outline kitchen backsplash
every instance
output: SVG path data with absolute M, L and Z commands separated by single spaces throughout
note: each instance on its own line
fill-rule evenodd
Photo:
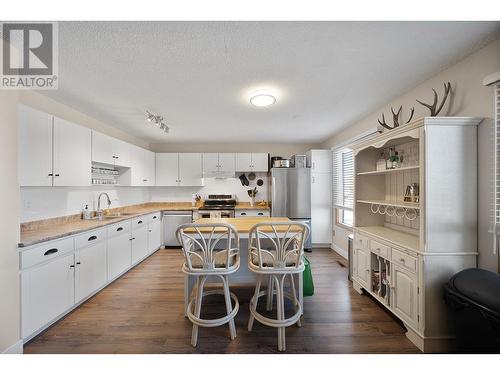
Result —
M 249 181 L 249 186 L 243 186 L 238 178 L 227 178 L 223 179 L 211 178 L 205 178 L 205 187 L 109 187 L 103 186 L 81 187 L 21 187 L 21 222 L 37 220 L 80 213 L 84 206 L 88 203 L 90 210 L 95 210 L 97 206 L 97 200 L 98 194 L 104 191 L 108 193 L 112 201 L 111 207 L 119 207 L 153 201 L 191 201 L 192 194 L 196 193 L 204 198 L 209 194 L 235 194 L 239 202 L 250 202 L 247 191 L 257 186 L 258 192 L 255 201 L 268 200 L 268 187 L 269 179 L 266 173 L 256 173 L 256 177 L 253 181 Z M 262 179 L 264 183 L 262 187 L 256 185 L 257 179 Z M 102 198 L 102 204 L 105 204 L 105 198 Z

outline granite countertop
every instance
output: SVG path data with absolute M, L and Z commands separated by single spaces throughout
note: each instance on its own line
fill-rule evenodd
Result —
M 238 210 L 269 210 L 270 208 L 268 204 L 266 203 L 262 205 L 261 206 L 260 202 L 256 202 L 254 206 L 251 206 L 249 202 L 240 202 L 236 204 L 235 209 Z
M 142 204 L 130 206 L 126 206 L 109 210 L 109 214 L 124 213 L 128 214 L 119 217 L 102 220 L 82 220 L 80 214 L 21 223 L 20 240 L 18 247 L 23 248 L 40 243 L 99 228 L 122 221 L 128 220 L 135 217 L 160 211 L 197 211 L 202 204 L 193 207 L 191 202 L 151 202 Z M 247 209 L 264 210 L 269 209 L 268 205 L 262 206 L 250 206 L 250 202 L 241 202 L 236 205 L 236 209 Z
M 193 207 L 190 202 L 185 202 L 171 203 L 173 202 L 157 203 L 153 202 L 139 205 L 121 207 L 109 210 L 113 214 L 120 212 L 128 214 L 119 217 L 102 220 L 82 220 L 80 215 L 74 215 L 22 223 L 21 226 L 19 248 L 27 247 L 36 244 L 95 229 L 143 215 L 160 211 L 189 211 L 198 210 L 199 206 Z

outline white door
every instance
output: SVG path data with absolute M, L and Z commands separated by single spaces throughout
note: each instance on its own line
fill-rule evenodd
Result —
M 220 172 L 224 172 L 226 174 L 234 174 L 235 172 L 235 154 L 233 153 L 219 153 L 219 168 Z
M 250 153 L 237 153 L 235 158 L 236 162 L 236 171 L 241 172 L 251 171 L 252 159 L 252 154 Z
M 125 271 L 131 266 L 131 234 L 129 230 L 120 234 L 112 237 L 108 239 L 107 258 L 108 280 L 112 280 Z M 122 231 L 125 229 L 122 226 Z
M 100 288 L 106 283 L 107 279 L 106 250 L 106 241 L 101 241 L 101 242 L 78 250 L 75 254 L 75 295 L 76 303 L 84 299 Z
M 114 153 L 114 139 L 111 137 L 101 133 L 92 130 L 92 161 L 100 163 L 110 164 L 113 165 L 116 160 Z
M 75 302 L 74 295 L 74 255 L 70 254 L 56 258 L 49 262 L 37 267 L 23 271 L 21 276 L 22 294 L 22 337 L 25 338 L 48 323 L 73 306 Z
M 252 171 L 257 172 L 268 172 L 269 164 L 268 158 L 268 154 L 266 153 L 253 153 L 251 157 L 252 161 L 251 164 Z
M 369 260 L 369 251 L 365 249 L 355 248 L 353 253 L 354 257 L 354 261 L 353 272 L 358 282 L 365 287 L 368 287 L 369 283 L 369 273 L 370 269 Z
M 143 225 L 132 230 L 132 264 L 135 264 L 144 258 L 148 255 L 148 230 L 147 225 Z
M 332 239 L 332 226 L 331 203 L 331 174 L 319 173 L 311 173 L 311 212 L 312 240 L 313 244 L 330 244 Z
M 217 153 L 204 153 L 202 157 L 203 159 L 203 175 L 211 176 L 216 175 L 219 171 L 219 154 Z
M 393 293 L 391 297 L 391 306 L 397 315 L 401 315 L 402 319 L 416 327 L 417 326 L 418 306 L 418 283 L 416 275 L 393 263 L 392 266 L 392 275 L 391 273 Z
M 18 156 L 19 154 L 18 166 L 19 182 L 20 186 L 52 186 L 53 175 L 52 166 L 52 116 L 46 113 L 21 105 L 19 105 L 19 112 Z
M 178 186 L 178 179 L 179 181 L 178 170 L 179 158 L 177 153 L 156 153 L 156 186 Z
M 149 223 L 148 228 L 148 251 L 150 254 L 160 248 L 161 244 L 161 222 L 159 219 L 153 221 Z
M 54 186 L 91 186 L 91 130 L 59 118 L 54 117 L 53 124 L 53 160 Z
M 202 153 L 179 153 L 179 186 L 202 186 Z

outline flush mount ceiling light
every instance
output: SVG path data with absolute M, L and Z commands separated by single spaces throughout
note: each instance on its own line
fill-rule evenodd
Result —
M 158 126 L 158 127 L 166 133 L 169 133 L 169 128 L 164 121 L 164 117 L 158 114 L 154 114 L 147 110 L 146 109 L 147 121 L 151 122 Z
M 266 107 L 272 105 L 276 102 L 276 97 L 271 91 L 267 90 L 261 90 L 253 93 L 250 99 L 250 103 L 253 105 L 257 107 Z

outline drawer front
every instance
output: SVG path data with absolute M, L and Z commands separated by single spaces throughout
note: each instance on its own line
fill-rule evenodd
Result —
M 235 216 L 238 217 L 269 217 L 270 215 L 269 211 L 267 210 L 239 210 L 235 211 Z
M 386 259 L 390 260 L 390 256 L 391 252 L 390 247 L 389 247 L 371 239 L 370 244 L 370 250 L 374 253 Z
M 107 237 L 107 229 L 105 228 L 95 230 L 91 231 L 75 236 L 75 248 L 78 249 L 95 244 L 106 239 Z
M 74 250 L 74 240 L 71 236 L 71 238 L 66 238 L 37 246 L 28 250 L 23 251 L 20 256 L 21 258 L 21 269 L 24 269 L 57 257 L 63 254 L 70 252 Z
M 125 233 L 129 233 L 131 232 L 132 224 L 130 220 L 126 220 L 128 221 L 124 221 L 111 225 L 107 226 L 107 232 L 108 238 L 111 237 Z
M 148 215 L 142 215 L 144 216 L 140 216 L 133 219 L 131 219 L 132 223 L 132 230 L 133 230 L 147 224 L 148 222 Z
M 417 258 L 414 257 L 410 255 L 397 250 L 393 248 L 392 250 L 392 254 L 391 258 L 393 263 L 397 264 L 406 268 L 412 271 L 416 272 L 417 268 Z
M 160 221 L 161 217 L 161 216 L 160 212 L 154 212 L 156 213 L 149 214 L 148 217 L 148 223 L 156 221 Z
M 369 241 L 368 237 L 362 235 L 358 233 L 354 233 L 354 240 L 355 244 L 354 245 L 358 247 L 369 248 Z

